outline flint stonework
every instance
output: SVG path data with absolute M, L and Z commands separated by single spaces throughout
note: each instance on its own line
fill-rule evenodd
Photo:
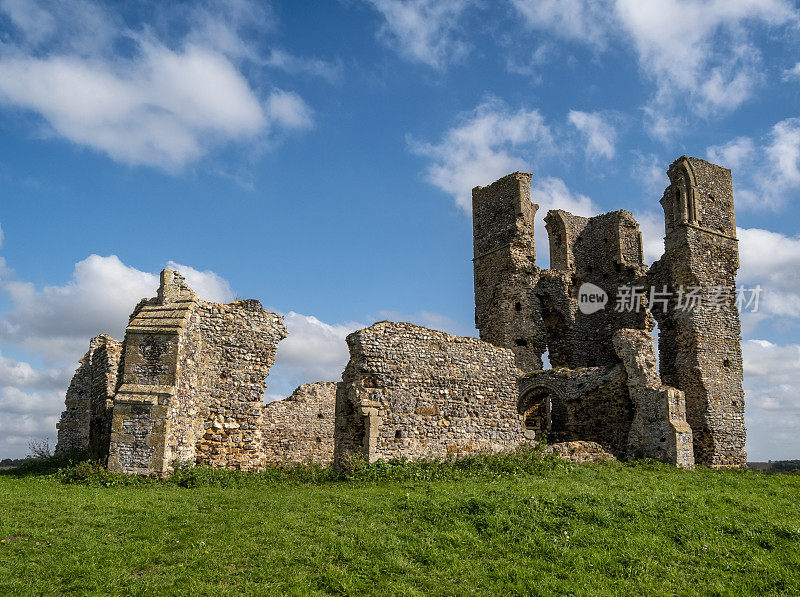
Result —
M 517 171 L 472 192 L 475 322 L 481 339 L 455 336 L 407 323 L 380 322 L 347 336 L 350 358 L 340 381 L 303 384 L 290 397 L 264 405 L 267 378 L 286 330 L 281 315 L 264 310 L 257 299 L 220 304 L 201 301 L 177 271 L 163 270 L 156 297 L 140 301 L 131 315 L 122 343 L 102 334 L 93 339 L 70 384 L 58 430 L 56 453 L 85 452 L 107 460 L 110 470 L 147 475 L 166 475 L 181 461 L 249 471 L 280 463 L 351 463 L 355 460 L 424 459 L 513 450 L 525 444 L 548 442 L 550 452 L 572 460 L 653 458 L 679 466 L 737 467 L 746 465 L 742 355 L 735 281 L 739 261 L 730 170 L 684 155 L 668 168 L 670 183 L 660 200 L 665 214 L 665 253 L 648 269 L 638 222 L 625 209 L 589 217 L 551 209 L 544 218 L 549 238 L 550 268 L 537 267 L 533 221 L 539 207 L 530 201 L 532 175 Z M 702 299 L 685 309 L 687 293 L 694 288 Z M 658 364 L 652 332 L 658 321 Z

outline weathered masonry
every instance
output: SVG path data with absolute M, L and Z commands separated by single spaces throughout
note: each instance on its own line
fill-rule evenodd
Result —
M 280 342 L 287 334 L 281 315 L 265 311 L 256 299 L 218 305 L 200 300 L 176 271 L 164 270 L 156 298 L 141 300 L 132 314 L 122 343 L 103 334 L 93 339 L 66 393 L 66 407 L 58 427 L 58 454 L 81 450 L 107 460 L 111 470 L 150 475 L 167 475 L 178 461 L 257 471 L 271 464 L 313 462 L 347 465 L 355 460 L 424 459 L 509 450 L 546 439 L 552 451 L 577 460 L 593 458 L 652 458 L 688 468 L 696 463 L 720 468 L 746 465 L 742 360 L 735 280 L 739 264 L 730 170 L 684 155 L 669 167 L 670 184 L 660 201 L 665 213 L 665 253 L 651 268 L 645 264 L 642 237 L 633 214 L 622 210 L 586 218 L 553 209 L 544 218 L 549 238 L 550 269 L 537 267 L 533 224 L 538 207 L 530 201 L 531 174 L 516 172 L 473 192 L 475 320 L 481 338 L 460 337 L 406 323 L 380 322 L 347 336 L 350 359 L 339 382 L 304 383 L 287 399 L 264 405 L 266 381 Z M 658 321 L 658 363 L 652 333 Z M 545 352 L 552 368 L 543 369 Z
M 67 391 L 65 403 L 65 410 L 58 425 L 58 443 L 55 451 L 57 455 L 65 454 L 73 451 L 86 451 L 91 455 L 97 457 L 107 457 L 110 435 L 113 400 L 116 388 L 122 348 L 122 344 L 108 335 L 103 334 L 91 339 L 89 349 L 82 359 Z
M 275 464 L 290 462 L 301 463 L 312 462 L 323 464 L 331 462 L 334 448 L 334 416 L 335 398 L 338 384 L 333 382 L 317 382 L 299 386 L 288 398 L 267 404 L 264 409 L 264 442 L 265 458 L 268 463 Z
M 669 168 L 670 184 L 661 201 L 665 214 L 665 255 L 649 269 L 644 263 L 641 235 L 633 215 L 623 210 L 586 218 L 555 209 L 545 217 L 550 244 L 551 269 L 541 270 L 535 264 L 532 218 L 538 207 L 530 204 L 530 174 L 516 173 L 473 191 L 474 259 L 476 323 L 482 339 L 514 351 L 520 368 L 528 374 L 521 383 L 520 409 L 525 412 L 525 427 L 555 441 L 594 440 L 619 457 L 649 456 L 690 467 L 692 461 L 709 466 L 743 466 L 746 462 L 739 317 L 734 298 L 738 255 L 730 171 L 699 159 L 682 157 Z M 600 291 L 611 303 L 595 310 L 580 310 L 579 294 L 586 288 Z M 701 288 L 704 300 L 693 310 L 676 309 L 680 294 L 690 287 Z M 648 334 L 655 328 L 654 316 L 659 322 L 659 374 Z M 611 302 L 625 289 L 642 289 L 628 298 L 629 308 L 618 310 Z M 554 369 L 541 371 L 540 360 L 545 350 Z
M 131 316 L 123 343 L 103 335 L 94 338 L 68 390 L 65 410 L 59 428 L 58 453 L 89 450 L 94 456 L 107 457 L 110 470 L 159 476 L 168 473 L 176 462 L 193 462 L 243 470 L 259 470 L 268 462 L 317 460 L 323 462 L 331 459 L 335 383 L 300 387 L 288 400 L 263 405 L 267 374 L 274 361 L 278 342 L 287 335 L 281 316 L 264 310 L 256 299 L 218 305 L 200 300 L 176 271 L 163 270 L 157 297 L 140 301 Z M 314 437 L 304 439 L 302 430 Z
M 342 464 L 355 457 L 371 462 L 379 459 L 406 458 L 414 460 L 467 454 L 473 452 L 510 450 L 527 441 L 517 409 L 517 371 L 512 352 L 472 338 L 459 337 L 407 323 L 380 322 L 347 337 L 351 357 L 337 391 L 336 410 L 335 459 Z

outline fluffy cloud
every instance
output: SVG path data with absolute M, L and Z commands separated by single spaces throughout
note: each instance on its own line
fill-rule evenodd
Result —
M 514 7 L 524 18 L 529 27 L 538 30 L 551 31 L 566 39 L 588 43 L 598 47 L 605 45 L 609 32 L 609 9 L 606 2 L 598 1 L 574 0 L 510 0 Z
M 467 52 L 467 44 L 458 38 L 459 22 L 466 9 L 474 3 L 470 0 L 365 0 L 381 13 L 384 21 L 378 35 L 386 42 L 396 48 L 398 52 L 409 60 L 422 63 L 437 69 L 442 69 L 450 62 L 463 58 Z
M 715 163 L 731 169 L 736 173 L 739 168 L 743 166 L 753 155 L 755 147 L 752 139 L 745 137 L 738 137 L 722 145 L 709 147 L 707 150 L 709 160 Z
M 267 400 L 284 399 L 298 386 L 304 383 L 319 381 L 340 381 L 343 370 L 349 359 L 349 352 L 345 340 L 346 336 L 352 332 L 366 326 L 355 322 L 331 325 L 321 321 L 315 317 L 292 312 L 283 315 L 289 336 L 279 344 L 275 364 L 270 373 Z
M 441 141 L 435 144 L 410 141 L 411 150 L 415 153 L 430 158 L 431 163 L 427 170 L 427 178 L 430 183 L 453 196 L 458 206 L 467 212 L 471 211 L 471 189 L 476 186 L 483 185 L 513 171 L 526 169 L 529 165 L 518 153 L 535 143 L 538 151 L 547 151 L 552 148 L 553 142 L 552 134 L 542 115 L 536 110 L 512 110 L 500 101 L 489 101 L 481 104 L 473 111 L 462 116 L 458 125 L 444 133 Z
M 648 2 L 637 0 L 544 0 L 511 0 L 530 27 L 547 34 L 603 49 L 611 39 L 620 44 L 634 46 L 642 75 L 654 83 L 655 91 L 645 110 L 651 134 L 666 139 L 682 121 L 676 114 L 686 106 L 695 114 L 706 117 L 732 110 L 748 99 L 762 78 L 760 51 L 751 41 L 745 26 L 753 23 L 774 28 L 798 21 L 798 11 L 787 0 L 652 0 Z
M 664 238 L 665 234 L 664 217 L 663 212 L 649 211 L 639 211 L 634 214 L 639 224 L 639 228 L 642 235 L 645 263 L 651 264 L 662 256 L 664 252 Z
M 655 154 L 645 154 L 634 150 L 633 155 L 634 159 L 632 168 L 634 179 L 638 180 L 644 190 L 649 194 L 660 195 L 670 183 L 663 160 Z
M 746 340 L 742 346 L 744 362 L 746 410 L 747 423 L 749 431 L 747 444 L 750 460 L 756 460 L 796 458 L 800 447 L 800 385 L 797 378 L 797 372 L 800 368 L 800 345 L 779 345 L 763 340 Z
M 612 159 L 616 153 L 617 130 L 611 122 L 609 117 L 598 112 L 589 113 L 580 111 L 571 110 L 568 115 L 568 120 L 584 137 L 586 142 L 585 151 L 588 158 L 601 158 Z
M 265 61 L 265 64 L 271 67 L 280 69 L 289 74 L 302 74 L 323 79 L 331 83 L 335 83 L 341 79 L 343 68 L 341 62 L 330 62 L 316 58 L 306 58 L 295 56 L 284 50 L 277 49 L 273 49 Z
M 788 318 L 800 318 L 800 278 L 794 272 L 800 271 L 800 237 L 790 237 L 774 232 L 758 229 L 747 229 L 737 228 L 741 267 L 738 277 L 738 282 L 742 287 L 753 288 L 759 285 L 763 289 L 759 299 L 758 312 L 753 312 L 746 310 L 743 314 L 743 322 L 746 330 L 764 319 L 773 318 L 784 326 Z
M 727 143 L 706 148 L 709 159 L 734 170 L 733 175 L 737 184 L 737 199 L 742 206 L 757 209 L 777 210 L 781 208 L 800 187 L 800 118 L 792 118 L 777 122 L 758 145 L 750 137 L 739 137 Z
M 657 109 L 671 107 L 672 103 L 684 97 L 690 98 L 690 104 L 703 115 L 736 108 L 749 97 L 759 78 L 760 53 L 750 42 L 744 29 L 746 23 L 761 23 L 772 26 L 782 25 L 793 18 L 794 11 L 790 3 L 779 0 L 715 0 L 709 1 L 689 0 L 661 0 L 645 3 L 634 0 L 616 0 L 615 13 L 622 30 L 629 36 L 637 52 L 642 71 L 656 82 L 657 90 L 654 105 Z
M 251 85 L 238 62 L 248 56 L 237 29 L 239 21 L 217 18 L 213 27 L 201 16 L 209 11 L 199 8 L 187 20 L 191 28 L 178 48 L 161 43 L 154 32 L 159 28 L 143 25 L 141 30 L 129 30 L 93 3 L 78 3 L 85 21 L 65 12 L 59 3 L 23 3 L 8 0 L 0 6 L 17 28 L 15 43 L 0 45 L 0 102 L 36 113 L 47 123 L 48 132 L 107 154 L 113 159 L 129 165 L 147 165 L 174 171 L 203 156 L 215 146 L 232 141 L 250 141 L 270 135 L 277 129 L 294 130 L 311 127 L 311 110 L 298 95 L 275 88 L 263 99 Z M 250 2 L 220 3 L 220 10 L 235 4 L 247 8 Z M 117 42 L 130 48 L 123 55 L 115 51 Z M 86 30 L 87 24 L 94 24 L 93 31 Z

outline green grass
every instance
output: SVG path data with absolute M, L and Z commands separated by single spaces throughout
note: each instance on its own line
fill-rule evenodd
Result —
M 343 474 L 317 467 L 297 467 L 250 475 L 197 468 L 180 470 L 173 479 L 160 482 L 110 475 L 87 463 L 53 472 L 54 463 L 40 463 L 0 475 L 0 559 L 0 594 L 240 594 L 525 595 L 685 595 L 800 594 L 800 476 L 700 469 L 689 472 L 653 463 L 570 465 L 523 453 L 506 456 L 470 458 L 458 462 L 377 464 Z

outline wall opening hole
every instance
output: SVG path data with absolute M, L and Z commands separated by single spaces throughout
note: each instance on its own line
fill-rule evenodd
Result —
M 521 302 L 515 302 L 514 307 L 516 312 L 520 312 L 521 310 Z
M 730 359 L 726 358 L 724 359 L 723 360 L 723 365 L 725 368 L 729 368 L 731 365 Z
M 519 338 L 520 339 L 516 339 L 515 342 L 516 346 L 522 347 L 526 347 L 527 346 L 527 342 L 525 339 Z
M 395 433 L 395 438 L 398 439 L 402 439 L 402 432 L 401 430 L 397 430 Z

